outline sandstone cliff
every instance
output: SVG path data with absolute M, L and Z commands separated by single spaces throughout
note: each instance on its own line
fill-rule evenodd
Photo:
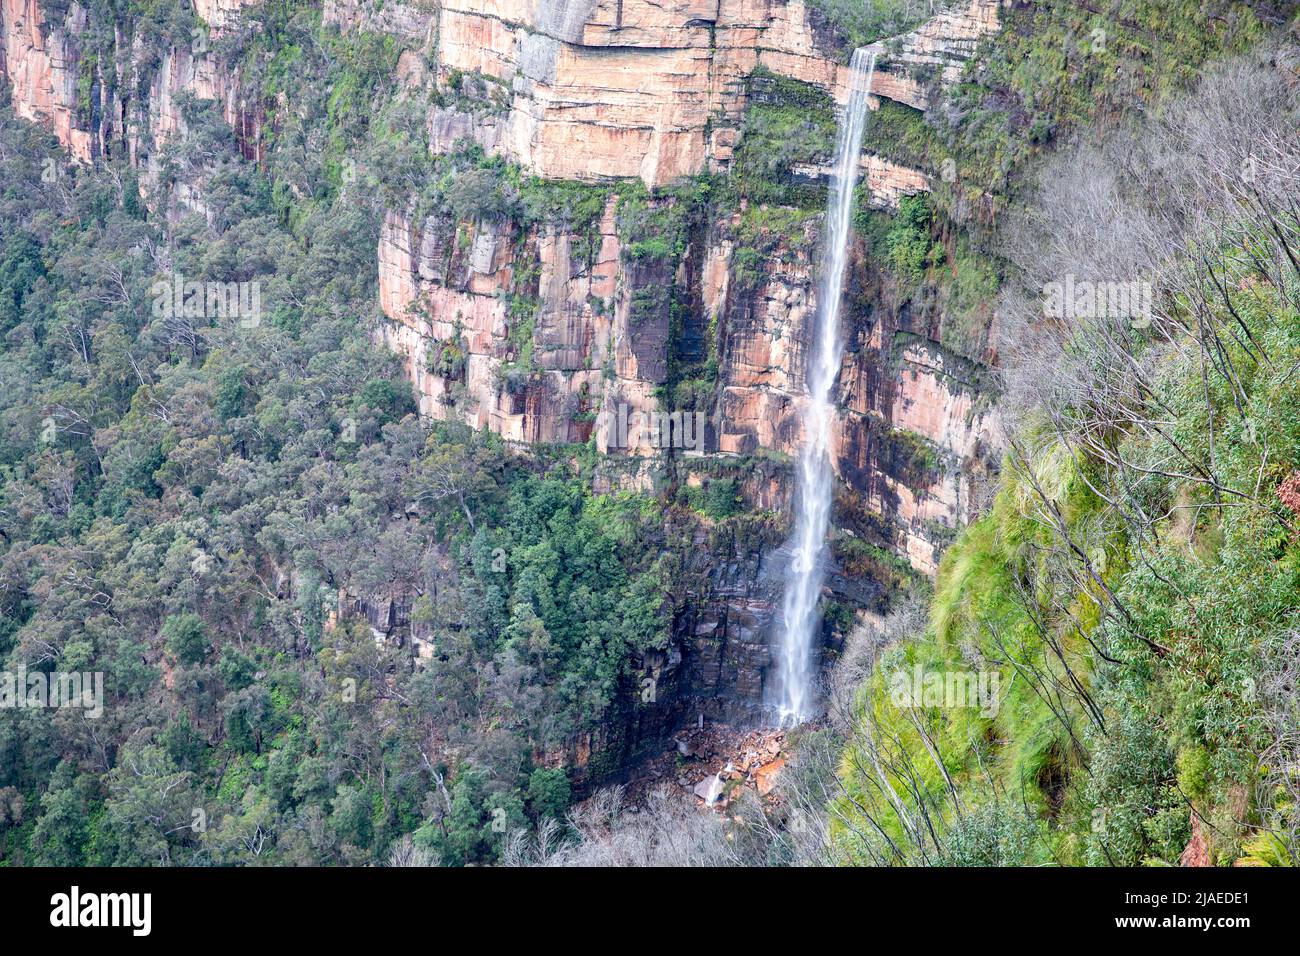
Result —
M 0 74 L 7 78 L 17 115 L 47 125 L 76 160 L 85 163 L 122 156 L 140 169 L 142 191 L 151 192 L 159 176 L 158 150 L 186 130 L 178 100 L 212 101 L 235 133 L 245 158 L 261 160 L 262 105 L 245 89 L 240 74 L 211 50 L 212 37 L 233 23 L 248 0 L 196 0 L 196 12 L 209 20 L 210 31 L 195 30 L 185 43 L 168 42 L 159 50 L 156 37 L 129 33 L 121 23 L 113 24 L 110 42 L 101 37 L 99 54 L 87 55 L 83 36 L 91 25 L 86 8 L 73 0 L 61 14 L 48 14 L 37 0 L 0 0 Z M 196 183 L 181 183 L 172 197 L 185 206 L 196 201 Z
M 798 77 L 840 95 L 847 82 L 837 52 L 820 47 L 814 14 L 803 2 L 598 2 L 539 4 L 449 0 L 438 7 L 392 14 L 415 42 L 437 33 L 437 74 L 419 79 L 447 96 L 429 110 L 429 149 L 450 152 L 470 140 L 549 179 L 639 179 L 654 185 L 706 170 L 725 173 L 732 161 L 749 88 L 744 79 L 758 69 Z M 655 399 L 673 350 L 665 307 L 630 319 L 633 302 L 666 279 L 621 256 L 614 223 L 619 198 L 615 185 L 601 226 L 598 252 L 588 263 L 571 261 L 579 237 L 552 232 L 511 246 L 515 225 L 464 223 L 468 255 L 447 255 L 452 225 L 413 221 L 399 209 L 385 221 L 379 253 L 383 310 L 394 322 L 382 335 L 404 355 L 427 415 L 455 415 L 519 441 L 583 441 L 592 416 L 613 416 L 624 404 L 647 414 L 663 407 Z M 846 356 L 842 380 L 838 471 L 893 527 L 890 541 L 919 571 L 934 571 L 936 528 L 959 526 L 969 512 L 972 484 L 960 465 L 993 445 L 990 425 L 973 413 L 976 394 L 948 369 L 930 329 L 885 321 L 853 331 L 864 347 Z M 719 359 L 720 380 L 708 411 L 711 451 L 748 455 L 764 449 L 791 455 L 798 449 L 804 343 L 816 312 L 816 223 L 801 248 L 770 257 L 758 282 L 739 287 L 733 261 L 737 216 L 725 220 L 697 224 L 672 280 Z M 881 49 L 874 90 L 925 109 L 957 75 L 979 38 L 997 28 L 997 4 L 979 1 L 942 14 Z M 520 271 L 540 275 L 534 343 L 539 369 L 525 378 L 504 379 L 518 355 L 504 301 Z M 929 189 L 929 176 L 885 157 L 867 154 L 862 177 L 874 206 L 896 206 L 901 196 Z M 901 429 L 941 448 L 946 466 L 926 475 L 891 474 L 889 436 Z M 439 373 L 425 358 L 447 348 L 468 353 L 455 381 Z M 374 21 L 370 6 L 338 0 L 328 14 L 342 25 Z M 795 172 L 811 179 L 826 175 L 825 167 L 798 167 Z
M 454 76 L 467 73 L 487 77 L 504 92 L 506 106 L 486 119 L 470 104 L 438 108 L 430 118 L 432 148 L 447 149 L 464 135 L 546 177 L 564 179 L 639 177 L 652 187 L 708 169 L 726 169 L 734 142 L 734 123 L 745 106 L 745 78 L 760 68 L 824 87 L 842 99 L 847 88 L 847 69 L 825 45 L 825 27 L 804 0 L 569 0 L 564 2 L 445 0 L 426 16 L 438 43 L 438 82 L 444 89 Z M 911 34 L 880 48 L 881 64 L 876 90 L 881 94 L 924 110 L 942 85 L 955 81 L 978 39 L 997 29 L 997 0 L 971 0 L 968 6 L 942 13 Z M 332 2 L 329 13 L 339 24 L 377 23 L 369 7 L 351 0 Z M 417 30 L 422 21 L 414 9 L 388 17 Z
M 382 307 L 392 321 L 379 334 L 404 357 L 425 414 L 458 416 L 521 442 L 585 441 L 601 415 L 656 412 L 670 356 L 668 299 L 652 303 L 649 291 L 676 283 L 683 299 L 699 306 L 696 334 L 713 336 L 721 375 L 709 415 L 710 450 L 738 454 L 797 450 L 803 348 L 815 310 L 815 227 L 803 249 L 767 263 L 760 281 L 740 290 L 734 278 L 734 221 L 703 224 L 673 274 L 623 258 L 615 224 L 619 192 L 613 187 L 593 255 L 578 262 L 573 250 L 589 239 L 544 228 L 517 242 L 514 223 L 414 221 L 412 209 L 392 209 L 385 220 L 377 253 Z M 390 32 L 412 51 L 437 52 L 432 76 L 404 57 L 401 81 L 433 92 L 428 118 L 429 149 L 451 151 L 468 138 L 546 178 L 662 183 L 707 169 L 724 173 L 732 161 L 749 88 L 744 78 L 760 69 L 796 77 L 841 94 L 845 70 L 812 9 L 800 0 L 578 0 L 550 3 L 473 0 L 378 5 L 360 0 L 330 0 L 323 16 L 341 28 Z M 122 150 L 144 169 L 146 190 L 157 176 L 157 150 L 184 129 L 178 97 L 215 101 L 250 159 L 261 158 L 263 107 L 217 53 L 174 45 L 152 66 L 144 96 L 131 96 L 123 77 L 79 61 L 77 39 L 87 15 L 76 2 L 51 23 L 33 0 L 0 0 L 4 68 L 19 115 L 47 122 L 76 158 L 86 161 Z M 948 370 L 923 327 L 901 351 L 882 325 L 853 331 L 868 347 L 847 355 L 841 380 L 840 475 L 895 525 L 892 543 L 921 571 L 934 569 L 933 528 L 965 520 L 971 491 L 958 466 L 923 477 L 891 475 L 881 442 L 865 440 L 868 422 L 914 433 L 939 447 L 956 466 L 993 442 L 987 425 L 971 414 L 973 395 Z M 975 0 L 940 14 L 906 36 L 882 44 L 873 90 L 925 109 L 956 76 L 979 38 L 997 27 L 997 3 Z M 874 204 L 887 206 L 930 185 L 926 174 L 881 156 L 864 155 L 864 180 Z M 509 317 L 506 302 L 522 275 L 534 276 L 526 293 L 538 301 L 529 346 L 535 367 L 519 370 L 521 319 Z M 236 25 L 242 0 L 206 0 L 195 7 L 217 34 Z M 139 67 L 139 43 L 118 35 L 123 62 Z M 464 359 L 440 370 L 435 359 L 464 350 Z M 180 200 L 197 206 L 196 190 L 181 183 Z M 801 167 L 795 172 L 814 179 L 826 170 Z M 643 443 L 622 452 L 654 453 Z
M 79 103 L 78 82 L 80 65 L 73 40 L 86 24 L 86 11 L 74 3 L 63 20 L 48 25 L 36 0 L 0 0 L 0 28 L 3 32 L 3 45 L 0 49 L 0 67 L 9 81 L 14 108 L 20 117 L 46 123 L 69 151 L 81 161 L 90 161 L 92 154 L 92 133 Z

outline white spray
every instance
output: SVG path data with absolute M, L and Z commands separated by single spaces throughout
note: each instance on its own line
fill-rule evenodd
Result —
M 817 324 L 806 374 L 808 395 L 803 414 L 804 441 L 799 460 L 796 524 L 790 546 L 792 553 L 791 573 L 784 596 L 781 636 L 773 694 L 782 726 L 793 726 L 814 715 L 814 637 L 819 631 L 818 601 L 825 574 L 825 542 L 831 510 L 833 485 L 831 450 L 832 391 L 841 359 L 839 320 L 854 194 L 868 112 L 868 98 L 875 66 L 875 53 L 858 48 L 851 59 L 849 99 L 839 129 L 827 214 Z

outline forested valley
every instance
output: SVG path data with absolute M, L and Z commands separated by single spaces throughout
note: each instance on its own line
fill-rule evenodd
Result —
M 308 0 L 0 0 L 0 672 L 22 675 L 0 706 L 0 866 L 496 865 L 911 866 L 1295 866 L 1300 860 L 1300 22 L 1294 3 L 1058 2 L 764 0 L 762 17 L 728 0 L 704 21 L 689 2 L 566 5 L 568 19 L 515 2 Z M 833 406 L 833 484 L 815 652 L 819 714 L 780 728 L 769 709 L 806 421 L 801 420 L 832 161 L 857 47 L 873 50 L 871 102 L 853 205 Z M 103 713 L 26 702 L 25 680 L 99 674 Z M 600 430 L 632 413 L 700 415 L 699 447 Z

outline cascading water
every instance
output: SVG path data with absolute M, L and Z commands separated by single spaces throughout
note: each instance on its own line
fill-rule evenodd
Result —
M 790 546 L 792 553 L 791 572 L 783 599 L 782 632 L 773 694 L 782 726 L 794 726 L 813 715 L 814 637 L 819 625 L 818 602 L 825 574 L 825 541 L 830 516 L 832 493 L 830 434 L 833 406 L 831 393 L 841 359 L 839 320 L 852 208 L 868 111 L 868 98 L 875 66 L 875 53 L 860 48 L 853 54 L 850 72 L 850 94 L 840 127 L 828 206 L 816 331 L 806 374 L 808 397 L 803 414 L 804 443 L 799 460 L 796 524 Z

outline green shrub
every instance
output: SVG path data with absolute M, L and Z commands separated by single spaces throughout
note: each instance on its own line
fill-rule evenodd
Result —
M 837 32 L 844 47 L 850 50 L 867 45 L 879 39 L 904 33 L 923 22 L 932 13 L 932 5 L 924 0 L 810 0 L 810 6 L 821 13 Z
M 188 665 L 198 665 L 203 663 L 211 649 L 206 627 L 202 619 L 194 613 L 187 612 L 180 615 L 169 616 L 164 623 L 162 630 L 162 636 L 168 650 L 180 663 Z
M 833 156 L 837 127 L 835 106 L 828 94 L 816 87 L 760 71 L 750 77 L 750 96 L 742 124 L 734 165 L 734 171 L 740 195 L 753 202 L 819 208 L 825 205 L 825 187 L 814 183 L 798 184 L 791 171 L 795 165 L 819 166 L 830 162 Z
M 1025 813 L 1022 807 L 1006 804 L 991 804 L 968 813 L 959 819 L 947 833 L 940 863 L 945 866 L 1014 867 L 1039 864 L 1043 857 L 1042 828 L 1038 821 Z
M 527 794 L 528 808 L 536 818 L 550 817 L 559 820 L 563 820 L 568 810 L 571 799 L 571 790 L 567 772 L 562 768 L 537 768 L 530 775 Z
M 927 194 L 902 197 L 894 222 L 885 238 L 885 255 L 896 276 L 907 286 L 915 286 L 921 281 L 931 261 L 932 242 L 930 232 L 932 214 Z

